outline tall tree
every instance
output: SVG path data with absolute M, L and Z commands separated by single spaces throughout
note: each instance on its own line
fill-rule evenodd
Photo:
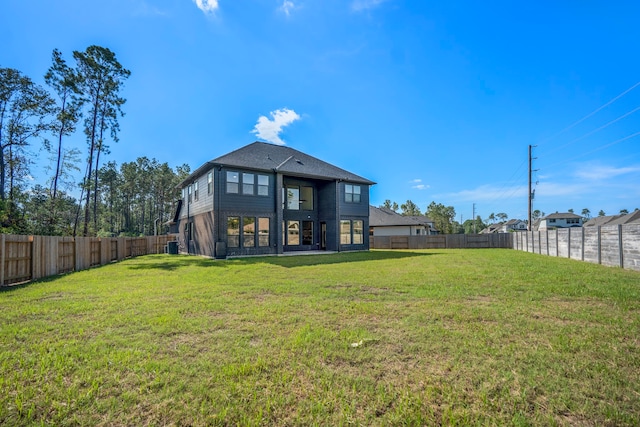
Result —
M 435 224 L 437 229 L 442 233 L 447 234 L 451 234 L 453 231 L 453 220 L 455 217 L 455 209 L 451 206 L 444 206 L 443 204 L 432 201 L 428 207 L 427 206 L 426 216 L 432 219 Z
M 488 222 L 491 224 L 495 223 L 496 219 L 496 217 L 494 213 L 492 213 L 488 216 L 487 221 Z
M 7 211 L 6 216 L 7 220 L 11 221 L 16 200 L 21 187 L 29 173 L 30 162 L 33 157 L 27 151 L 32 140 L 42 135 L 49 126 L 48 119 L 53 107 L 53 101 L 47 92 L 17 70 L 9 68 L 0 68 L 0 202 Z
M 590 217 L 590 210 L 587 208 L 583 208 L 581 212 L 582 216 L 587 219 L 591 218 Z
M 126 100 L 119 95 L 124 81 L 130 76 L 130 71 L 126 69 L 118 62 L 114 53 L 107 48 L 93 45 L 88 47 L 84 52 L 74 51 L 73 55 L 76 60 L 79 80 L 79 87 L 88 106 L 88 112 L 84 125 L 84 129 L 88 144 L 87 169 L 83 184 L 86 195 L 83 235 L 89 235 L 90 204 L 93 189 L 94 215 L 94 228 L 96 223 L 97 208 L 98 174 L 93 172 L 99 169 L 100 154 L 108 148 L 104 139 L 107 130 L 114 142 L 118 141 L 119 124 L 117 118 L 123 114 L 121 108 Z M 91 181 L 94 177 L 93 188 Z
M 54 90 L 58 97 L 58 101 L 55 111 L 55 119 L 51 125 L 51 129 L 57 140 L 55 144 L 47 144 L 46 147 L 53 156 L 55 165 L 50 187 L 50 223 L 55 223 L 58 192 L 62 180 L 65 176 L 68 166 L 78 170 L 73 161 L 79 153 L 77 150 L 63 150 L 63 139 L 75 131 L 76 125 L 80 118 L 81 99 L 78 97 L 79 91 L 78 85 L 79 79 L 75 71 L 67 64 L 59 50 L 54 49 L 52 55 L 52 64 L 45 76 L 45 82 Z
M 392 200 L 386 199 L 381 207 L 389 209 L 395 212 L 397 212 L 399 208 L 398 204 L 395 202 L 390 201 Z
M 498 213 L 497 215 L 496 213 L 496 217 L 499 221 L 503 222 L 507 220 L 508 219 L 508 215 L 505 213 Z
M 601 217 L 606 215 L 605 211 L 601 210 L 600 210 L 598 214 L 598 216 L 600 216 Z
M 419 208 L 415 203 L 408 199 L 405 203 L 400 206 L 402 212 L 401 214 L 405 216 L 418 216 L 422 215 L 422 214 Z

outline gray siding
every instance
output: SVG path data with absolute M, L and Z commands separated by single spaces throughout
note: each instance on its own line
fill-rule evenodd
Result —
M 183 199 L 183 203 L 180 215 L 181 220 L 188 217 L 186 216 L 193 216 L 212 211 L 213 210 L 214 192 L 213 190 L 211 194 L 207 194 L 207 174 L 212 170 L 204 172 L 204 174 L 191 181 L 189 184 L 193 185 L 196 181 L 198 184 L 198 200 L 194 200 L 194 196 L 192 193 L 192 199 L 191 203 L 188 203 L 188 194 Z M 215 175 L 214 177 L 214 189 L 215 187 Z M 187 189 L 187 186 L 183 187 Z

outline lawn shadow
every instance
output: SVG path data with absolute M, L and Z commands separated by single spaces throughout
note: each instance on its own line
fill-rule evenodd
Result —
M 182 255 L 151 255 L 128 260 L 126 268 L 134 270 L 150 270 L 155 269 L 169 271 L 173 271 L 185 267 L 225 267 L 225 263 L 213 259 L 196 256 Z
M 431 252 L 396 251 L 385 250 L 377 250 L 373 251 L 350 252 L 328 253 L 325 254 L 321 253 L 279 256 L 252 257 L 242 258 L 234 258 L 231 262 L 249 265 L 261 263 L 266 263 L 287 268 L 303 267 L 308 266 L 359 262 L 396 259 L 437 255 L 437 253 Z

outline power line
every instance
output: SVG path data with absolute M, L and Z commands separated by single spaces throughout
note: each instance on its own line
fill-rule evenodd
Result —
M 640 106 L 639 106 L 617 118 L 603 125 L 598 128 L 570 141 L 563 145 L 558 147 L 553 150 L 549 152 L 545 153 L 545 155 L 549 155 L 558 151 L 572 144 L 590 136 L 603 129 L 640 110 Z
M 548 168 L 555 167 L 585 156 L 589 155 L 607 148 L 611 146 L 630 139 L 640 135 L 640 131 L 635 133 L 627 136 L 612 142 L 603 145 L 593 150 L 580 154 L 569 159 L 564 160 L 559 162 L 546 167 Z
M 640 81 L 639 81 L 624 91 L 590 113 L 568 126 L 563 129 L 550 137 L 544 139 L 537 144 L 539 145 L 545 143 L 571 129 L 581 123 L 601 110 L 608 106 L 634 89 L 640 85 Z

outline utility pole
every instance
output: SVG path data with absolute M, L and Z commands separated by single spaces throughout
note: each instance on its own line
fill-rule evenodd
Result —
M 473 213 L 472 217 L 474 228 L 474 234 L 477 234 L 476 226 L 477 222 L 476 223 L 475 206 L 477 204 L 473 203 Z
M 532 189 L 532 160 L 534 159 L 532 156 L 532 147 L 536 147 L 529 144 L 528 149 L 528 223 L 527 227 L 528 231 L 532 231 L 532 217 L 533 203 L 534 193 Z

